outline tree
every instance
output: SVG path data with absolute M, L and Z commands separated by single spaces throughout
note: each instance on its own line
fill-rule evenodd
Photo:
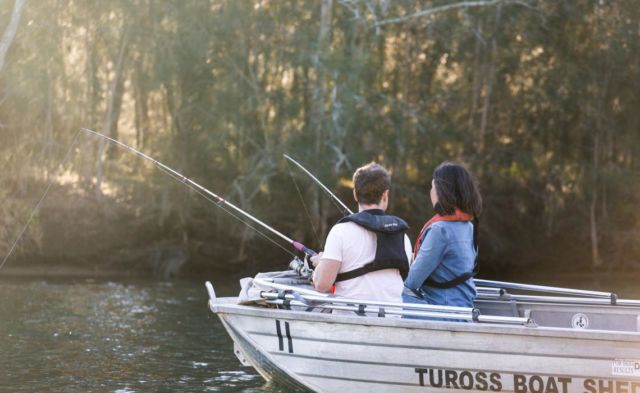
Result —
M 15 36 L 22 13 L 22 10 L 26 0 L 15 0 L 14 6 L 10 21 L 0 41 L 0 71 L 1 73 L 5 63 L 5 58 L 8 50 L 11 45 Z

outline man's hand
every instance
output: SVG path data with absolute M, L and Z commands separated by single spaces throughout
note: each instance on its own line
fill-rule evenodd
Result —
M 318 254 L 309 258 L 309 259 L 314 267 L 317 267 L 320 260 L 322 256 L 323 252 L 319 252 Z

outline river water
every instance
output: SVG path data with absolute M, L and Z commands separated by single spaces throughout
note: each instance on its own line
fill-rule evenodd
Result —
M 43 391 L 66 392 L 278 392 L 279 388 L 267 383 L 250 368 L 242 367 L 233 354 L 232 344 L 217 317 L 208 310 L 204 280 L 163 282 L 149 281 L 109 281 L 86 279 L 24 279 L 8 278 L 0 276 L 0 392 L 30 392 Z M 225 288 L 216 287 L 222 295 L 235 293 L 238 289 L 229 285 Z
M 280 387 L 267 383 L 250 368 L 241 366 L 233 354 L 231 341 L 217 318 L 208 310 L 204 279 L 163 282 L 138 280 L 46 279 L 3 277 L 0 273 L 0 392 L 26 392 L 43 391 L 66 392 L 220 392 L 271 393 L 283 391 Z M 632 276 L 614 286 L 625 297 L 640 297 L 640 290 Z M 215 283 L 218 296 L 235 295 L 239 286 L 234 278 Z M 576 286 L 593 289 L 612 289 L 608 280 L 584 280 Z

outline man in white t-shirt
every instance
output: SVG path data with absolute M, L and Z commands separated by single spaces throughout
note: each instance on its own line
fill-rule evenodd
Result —
M 405 233 L 409 226 L 400 218 L 385 214 L 389 200 L 390 174 L 380 165 L 372 162 L 356 170 L 353 177 L 354 189 L 354 198 L 358 202 L 359 212 L 344 218 L 329 231 L 323 252 L 311 259 L 316 266 L 313 278 L 315 288 L 322 292 L 329 292 L 335 284 L 335 295 L 358 299 L 397 302 L 402 302 L 403 280 L 407 273 L 412 252 L 410 242 Z

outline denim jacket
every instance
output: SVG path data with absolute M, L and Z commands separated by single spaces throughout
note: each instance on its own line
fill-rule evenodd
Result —
M 404 302 L 421 302 L 413 290 L 422 294 L 422 301 L 430 304 L 469 307 L 473 307 L 473 302 L 476 296 L 476 289 L 472 278 L 452 288 L 441 289 L 422 284 L 429 277 L 438 282 L 446 282 L 466 272 L 472 271 L 475 263 L 476 253 L 473 244 L 473 224 L 469 222 L 453 221 L 442 221 L 432 224 L 422 243 L 415 260 L 410 268 L 409 274 L 405 281 L 405 287 L 403 295 Z

